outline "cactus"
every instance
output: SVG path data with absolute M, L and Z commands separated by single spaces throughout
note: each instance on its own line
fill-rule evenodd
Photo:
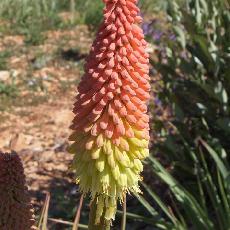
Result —
M 28 193 L 28 191 L 25 185 L 25 178 L 23 166 L 19 157 L 15 152 L 8 153 L 4 153 L 0 152 L 0 230 L 27 230 L 36 229 L 34 226 L 35 221 L 32 207 L 30 203 L 30 199 Z
M 74 142 L 69 148 L 69 152 L 75 155 L 73 164 L 73 168 L 76 172 L 77 178 L 81 192 L 85 194 L 90 193 L 93 201 L 96 199 L 96 213 L 95 222 L 99 223 L 102 216 L 109 221 L 114 219 L 118 200 L 122 202 L 126 192 L 139 193 L 140 191 L 138 184 L 143 167 L 141 160 L 147 157 L 149 153 L 148 149 L 149 137 L 149 118 L 147 114 L 147 102 L 150 96 L 149 93 L 150 88 L 149 79 L 149 57 L 145 50 L 147 44 L 144 38 L 142 29 L 137 25 L 142 19 L 139 15 L 139 9 L 136 4 L 138 0 L 104 0 L 105 5 L 104 14 L 104 18 L 85 64 L 85 72 L 78 87 L 79 94 L 77 95 L 73 110 L 75 117 L 71 126 L 73 133 L 70 137 L 70 141 Z

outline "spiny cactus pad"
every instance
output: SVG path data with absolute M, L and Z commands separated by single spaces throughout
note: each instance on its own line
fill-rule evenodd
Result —
M 30 201 L 27 188 L 25 185 L 25 179 L 24 170 L 21 161 L 19 157 L 15 152 L 9 153 L 4 153 L 0 152 L 0 230 L 27 230 L 36 229 L 34 226 L 35 220 L 33 214 L 33 210 Z
M 125 194 L 129 192 L 140 193 L 138 182 L 141 178 L 139 173 L 144 169 L 141 160 L 148 156 L 149 128 L 149 118 L 147 114 L 147 102 L 150 96 L 149 93 L 150 88 L 149 79 L 149 57 L 145 50 L 147 44 L 144 39 L 143 30 L 137 25 L 142 21 L 137 4 L 137 0 L 104 0 L 105 4 L 104 14 L 104 18 L 85 64 L 85 72 L 78 87 L 79 94 L 77 95 L 73 110 L 75 117 L 71 126 L 74 131 L 70 138 L 74 143 L 69 147 L 69 152 L 75 154 L 73 167 L 76 171 L 77 179 L 79 183 L 80 189 L 83 193 L 91 193 L 92 199 L 97 198 L 97 221 L 99 221 L 104 209 L 106 208 L 105 218 L 109 220 L 114 219 L 118 199 L 122 201 Z

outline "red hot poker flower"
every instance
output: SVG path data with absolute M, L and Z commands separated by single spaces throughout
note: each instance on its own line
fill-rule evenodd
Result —
M 0 230 L 29 230 L 36 229 L 34 225 L 35 223 L 32 206 L 30 203 L 30 200 L 27 188 L 25 186 L 25 178 L 23 166 L 19 157 L 15 152 L 9 153 L 4 153 L 0 152 Z
M 123 195 L 130 191 L 135 193 L 139 193 L 139 188 L 138 183 L 143 166 L 140 160 L 148 156 L 149 124 L 149 118 L 147 114 L 147 102 L 149 98 L 149 92 L 150 88 L 149 79 L 149 57 L 145 50 L 147 44 L 144 38 L 143 31 L 137 24 L 141 22 L 140 11 L 136 4 L 138 0 L 104 0 L 106 5 L 104 11 L 104 18 L 85 64 L 85 72 L 78 87 L 78 93 L 73 111 L 76 114 L 71 127 L 74 131 L 70 140 L 75 142 L 70 146 L 69 151 L 75 155 L 73 167 L 76 170 L 77 180 L 83 193 L 91 192 L 92 198 L 97 198 L 97 219 L 99 220 L 104 208 L 108 208 L 105 214 L 106 219 L 114 218 L 116 207 L 117 199 L 123 200 Z

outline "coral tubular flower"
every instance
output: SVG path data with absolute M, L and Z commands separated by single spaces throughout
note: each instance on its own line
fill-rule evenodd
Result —
M 74 131 L 69 140 L 74 142 L 69 148 L 69 152 L 75 154 L 73 167 L 76 171 L 77 179 L 79 183 L 80 189 L 83 193 L 91 193 L 92 199 L 97 198 L 97 211 L 96 218 L 98 222 L 104 210 L 107 209 L 103 215 L 107 220 L 114 219 L 118 200 L 122 201 L 125 194 L 130 192 L 137 193 L 141 192 L 137 182 L 141 179 L 140 172 L 144 169 L 141 160 L 147 157 L 149 153 L 148 149 L 149 137 L 149 118 L 147 114 L 147 102 L 150 96 L 149 93 L 150 88 L 149 79 L 149 57 L 145 50 L 147 44 L 144 38 L 143 31 L 138 25 L 141 21 L 137 4 L 137 0 L 104 0 L 105 4 L 103 24 L 100 27 L 95 40 L 92 45 L 90 53 L 86 60 L 85 68 L 85 72 L 78 87 L 78 93 L 73 111 L 76 115 L 70 128 Z
M 15 152 L 9 153 L 4 153 L 0 152 L 0 230 L 27 230 L 36 229 L 34 225 L 35 223 L 32 206 L 31 207 L 28 191 L 25 185 L 25 179 L 24 170 L 21 161 L 19 157 Z

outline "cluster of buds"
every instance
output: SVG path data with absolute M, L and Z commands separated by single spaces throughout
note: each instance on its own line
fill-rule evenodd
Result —
M 31 205 L 27 187 L 25 185 L 25 178 L 23 166 L 19 157 L 15 152 L 9 153 L 4 153 L 0 152 L 0 230 L 31 230 L 36 228 L 34 227 L 35 221 L 33 213 L 33 209 Z
M 141 178 L 140 174 L 143 170 L 143 166 L 141 160 L 147 157 L 149 153 L 148 147 L 149 139 L 149 117 L 147 114 L 147 102 L 150 96 L 149 93 L 150 87 L 149 80 L 149 57 L 146 51 L 147 42 L 144 39 L 143 31 L 138 25 L 142 21 L 137 4 L 137 0 L 104 0 L 105 4 L 104 14 L 104 18 L 85 64 L 85 72 L 78 87 L 79 94 L 77 95 L 73 110 L 75 117 L 71 126 L 73 133 L 70 137 L 70 141 L 74 142 L 69 148 L 70 153 L 75 154 L 73 167 L 76 172 L 77 178 L 81 192 L 91 194 L 92 198 L 97 200 L 96 222 L 99 222 L 102 215 L 108 220 L 114 219 L 117 205 L 117 200 L 123 201 L 124 196 L 129 192 L 136 193 L 140 192 L 138 183 Z

